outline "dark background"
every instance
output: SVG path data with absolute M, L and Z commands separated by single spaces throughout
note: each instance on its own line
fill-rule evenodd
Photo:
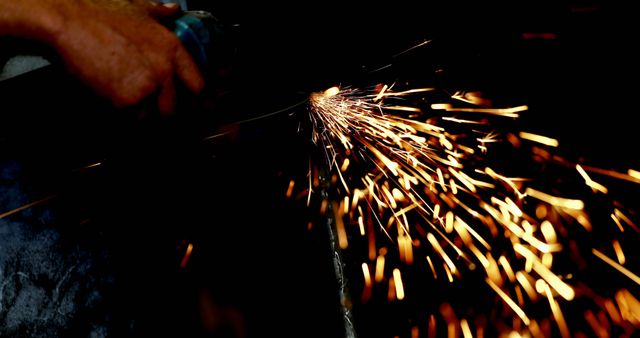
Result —
M 521 117 L 523 129 L 558 138 L 566 156 L 621 170 L 638 166 L 635 117 L 637 84 L 632 31 L 624 28 L 626 8 L 610 8 L 599 2 L 571 2 L 567 4 L 405 4 L 399 1 L 382 5 L 329 2 L 287 4 L 195 1 L 190 8 L 210 10 L 227 25 L 236 49 L 232 76 L 210 86 L 201 96 L 184 95 L 176 115 L 165 119 L 154 114 L 150 104 L 117 111 L 54 66 L 1 83 L 0 151 L 3 160 L 16 159 L 22 163 L 24 180 L 33 198 L 54 193 L 60 195 L 49 206 L 56 210 L 59 221 L 55 224 L 67 244 L 109 252 L 103 273 L 114 276 L 115 284 L 105 288 L 108 297 L 102 309 L 117 336 L 148 336 L 168 333 L 174 336 L 233 336 L 227 328 L 213 335 L 199 319 L 203 298 L 211 301 L 218 310 L 241 314 L 249 337 L 335 337 L 343 335 L 337 293 L 326 229 L 320 224 L 307 231 L 308 216 L 301 202 L 284 198 L 290 179 L 296 179 L 296 193 L 303 190 L 311 145 L 304 105 L 270 118 L 235 125 L 231 122 L 267 114 L 299 102 L 311 92 L 337 85 L 369 85 L 407 79 L 449 90 L 479 90 L 507 105 L 527 104 L 531 109 Z M 178 267 L 187 243 L 194 244 L 193 254 L 185 269 Z M 429 38 L 431 44 L 401 56 L 394 55 Z M 363 336 L 376 336 L 362 324 L 366 317 L 358 323 Z M 87 329 L 79 318 L 70 331 Z M 100 161 L 100 167 L 83 170 L 75 169 Z M 203 142 L 204 137 L 221 133 L 220 137 Z M 392 68 L 371 72 L 390 63 Z

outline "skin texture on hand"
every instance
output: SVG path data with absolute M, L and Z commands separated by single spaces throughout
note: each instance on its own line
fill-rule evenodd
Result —
M 0 8 L 4 14 L 0 15 L 0 35 L 9 35 L 39 40 L 54 47 L 64 61 L 68 70 L 100 95 L 109 99 L 118 107 L 132 106 L 153 95 L 157 96 L 157 104 L 160 112 L 167 113 L 174 109 L 176 92 L 175 85 L 176 78 L 193 92 L 199 92 L 204 84 L 203 78 L 191 57 L 174 34 L 156 21 L 156 17 L 174 14 L 179 7 L 156 4 L 141 0 L 24 0 L 20 1 L 0 0 Z

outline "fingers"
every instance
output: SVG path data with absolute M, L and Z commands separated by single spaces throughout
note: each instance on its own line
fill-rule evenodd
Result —
M 127 76 L 125 74 L 127 85 L 119 85 L 113 89 L 107 85 L 101 87 L 109 90 L 106 96 L 110 97 L 114 106 L 122 108 L 135 105 L 143 101 L 145 97 L 149 96 L 157 90 L 156 82 L 152 73 L 139 68 L 137 74 L 134 70 L 131 75 Z
M 148 0 L 136 0 L 136 2 L 140 3 L 146 10 L 150 15 L 157 18 L 169 16 L 177 13 L 181 9 L 177 3 L 167 3 L 163 4 Z
M 185 88 L 196 93 L 204 88 L 204 80 L 195 62 L 175 34 L 153 18 L 177 13 L 181 9 L 175 4 L 164 5 L 144 0 L 120 0 L 120 4 L 127 3 L 129 7 L 119 6 L 112 6 L 100 12 L 97 5 L 88 16 L 97 19 L 79 29 L 65 30 L 71 38 L 60 38 L 60 51 L 70 69 L 98 93 L 108 98 L 118 107 L 135 106 L 151 96 L 157 96 L 151 100 L 157 104 L 157 110 L 163 114 L 171 113 L 176 107 L 176 81 L 182 82 Z M 78 16 L 77 22 L 85 23 L 84 16 Z
M 204 79 L 193 59 L 184 47 L 180 44 L 176 47 L 175 58 L 175 74 L 181 79 L 188 89 L 195 93 L 200 92 L 204 86 Z

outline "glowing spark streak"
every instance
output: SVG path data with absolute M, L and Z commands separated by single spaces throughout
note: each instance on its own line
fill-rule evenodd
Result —
M 535 134 L 526 132 L 520 132 L 519 135 L 521 138 L 525 139 L 545 145 L 552 147 L 558 147 L 559 143 L 557 140 L 552 138 Z
M 584 202 L 578 200 L 562 198 L 554 196 L 535 190 L 531 188 L 526 188 L 525 194 L 537 199 L 555 206 L 576 210 L 582 210 L 584 207 Z
M 312 172 L 311 165 L 311 159 L 309 159 L 309 169 L 308 174 L 307 174 L 309 179 L 308 188 L 307 200 L 306 204 L 308 208 L 310 205 L 311 200 L 311 196 L 313 192 Z
M 437 274 L 435 268 L 431 259 L 428 255 L 426 258 L 433 274 L 435 280 L 436 278 L 437 280 Z
M 451 283 L 453 282 L 453 276 L 449 268 L 445 263 L 443 266 L 443 267 L 447 276 L 448 281 Z
M 498 179 L 502 181 L 508 185 L 517 195 L 519 199 L 525 198 L 525 194 L 521 193 L 515 184 L 512 179 L 508 178 L 497 173 L 493 170 L 491 168 L 487 167 L 484 172 L 494 179 Z
M 365 230 L 363 217 L 361 214 L 358 218 L 358 223 L 361 237 L 365 235 Z
M 523 230 L 516 224 L 510 221 L 509 217 L 500 217 L 502 216 L 498 210 L 492 206 L 482 202 L 481 207 L 490 214 L 492 218 L 488 219 L 493 219 L 497 221 L 504 226 L 509 230 L 515 234 L 522 234 Z
M 392 194 L 388 189 L 387 186 L 383 185 L 382 188 L 383 196 L 387 198 L 386 199 L 392 210 L 397 208 L 397 204 Z
M 606 187 L 601 184 L 596 182 L 591 179 L 583 168 L 578 164 L 576 166 L 577 171 L 578 171 L 585 181 L 585 184 L 590 187 L 595 191 L 599 191 L 605 194 L 607 194 L 608 190 Z
M 401 202 L 405 200 L 403 193 L 398 189 L 397 188 L 393 188 L 392 193 L 393 197 L 396 201 L 400 201 Z
M 457 221 L 455 223 L 462 225 L 466 230 L 488 250 L 490 251 L 491 247 L 487 241 L 482 238 L 476 231 L 460 218 L 456 216 L 455 220 Z
M 397 269 L 397 268 L 393 270 L 393 275 L 395 283 L 396 292 L 396 296 L 398 300 L 403 300 L 405 296 L 402 279 L 401 276 L 399 269 Z
M 369 269 L 367 263 L 362 263 L 362 269 L 365 281 L 365 288 L 362 295 L 363 302 L 366 302 L 371 297 L 372 289 L 372 282 Z
M 558 304 L 553 297 L 552 293 L 548 284 L 544 283 L 543 292 L 546 295 L 552 311 L 553 316 L 557 324 L 562 337 L 565 338 L 570 338 L 571 336 L 570 332 L 561 310 Z
M 402 96 L 410 94 L 420 93 L 423 92 L 433 91 L 436 89 L 434 88 L 414 88 L 416 89 L 412 89 L 399 92 L 387 92 L 383 95 L 386 96 Z
M 565 209 L 564 211 L 572 217 L 586 229 L 584 230 L 590 231 L 592 230 L 592 226 L 588 218 L 584 212 L 576 210 L 571 210 Z
M 389 224 L 391 224 L 394 219 L 400 225 L 404 232 L 404 234 L 410 238 L 408 221 L 407 221 L 405 213 L 401 214 L 404 220 L 400 220 L 398 216 L 394 215 L 396 214 L 394 213 L 392 218 L 389 219 Z M 392 198 L 390 201 L 391 201 L 393 205 L 392 207 L 395 208 L 395 200 L 394 202 Z
M 473 338 L 472 332 L 466 319 L 462 319 L 460 323 L 463 335 L 464 338 Z
M 429 233 L 427 235 L 428 242 L 429 241 L 433 247 L 443 259 L 453 274 L 457 274 L 457 269 L 455 265 L 440 245 L 433 234 Z
M 584 315 L 585 319 L 592 329 L 598 338 L 608 338 L 609 336 L 608 332 L 607 331 L 600 323 L 596 317 L 591 310 L 587 310 Z
M 484 338 L 484 328 L 485 327 L 479 326 L 484 324 L 480 323 L 479 323 L 476 329 L 476 338 Z
M 181 261 L 180 266 L 182 269 L 186 268 L 186 265 L 191 255 L 193 248 L 193 244 L 191 243 L 189 243 L 186 250 L 184 255 Z
M 430 315 L 428 329 L 428 337 L 431 338 L 435 338 L 436 336 L 436 328 L 437 330 L 436 323 L 436 319 L 434 315 Z
M 613 243 L 614 250 L 616 254 L 618 261 L 620 265 L 624 265 L 626 260 L 625 257 L 624 253 L 618 240 L 614 240 Z
M 367 147 L 377 158 L 381 160 L 384 165 L 392 172 L 394 176 L 398 176 L 399 175 L 397 170 L 398 164 L 395 162 L 391 160 L 381 152 L 375 147 L 369 143 L 365 141 L 362 142 L 367 146 Z
M 538 295 L 535 290 L 535 289 L 527 277 L 522 271 L 518 271 L 517 273 L 516 271 L 516 279 L 524 289 L 527 294 L 532 301 L 536 301 L 538 299 Z
M 382 282 L 383 278 L 384 278 L 384 272 L 385 260 L 384 255 L 379 255 L 376 260 L 375 279 L 376 282 Z
M 448 150 L 452 150 L 453 148 L 453 144 L 446 138 L 445 134 L 441 134 L 439 138 L 440 144 L 446 148 Z
M 99 166 L 103 164 L 100 162 L 95 162 L 97 163 L 90 164 L 73 170 L 73 172 L 75 172 L 88 169 L 94 168 Z
M 349 189 L 343 176 L 341 172 L 342 171 L 337 171 L 339 177 L 347 193 L 350 193 L 350 189 Z
M 413 247 L 411 238 L 408 236 L 403 236 L 403 241 L 402 239 L 403 247 L 403 252 L 404 260 L 406 264 L 411 265 L 413 262 Z
M 501 256 L 498 260 L 510 281 L 514 282 L 516 277 L 506 257 L 505 256 Z
M 468 261 L 470 261 L 469 260 L 462 250 L 460 250 L 456 244 L 444 234 L 432 223 L 425 219 L 425 220 L 433 229 L 435 231 L 439 234 L 438 235 L 442 236 L 442 239 L 446 241 L 456 252 L 458 256 Z M 434 241 L 435 237 L 430 233 L 426 235 L 428 240 L 430 234 Z
M 360 215 L 362 215 L 362 211 L 358 203 L 361 196 L 365 197 L 364 191 L 362 191 L 358 189 L 354 189 L 354 191 L 352 195 L 352 200 L 350 210 L 355 210 L 357 205 L 357 207 Z
M 393 64 L 389 64 L 382 66 L 369 72 L 370 73 L 374 73 L 388 68 L 392 67 Z
M 459 91 L 450 96 L 452 97 L 451 98 L 467 103 L 475 105 L 478 105 L 478 101 L 476 97 L 472 97 L 472 99 L 468 99 L 466 96 L 467 93 L 463 91 Z M 476 100 L 474 101 L 473 99 L 475 98 Z
M 532 320 L 530 325 L 528 328 L 533 336 L 533 337 L 538 338 L 545 338 L 545 336 L 542 332 L 539 326 L 535 320 Z
M 620 231 L 620 232 L 624 232 L 624 228 L 621 223 L 619 219 L 618 218 L 615 214 L 611 214 L 610 216 L 614 222 L 617 226 Z
M 341 202 L 342 209 L 342 213 L 344 214 L 348 214 L 349 212 L 349 196 L 345 196 L 342 203 Z
M 389 88 L 388 85 L 385 84 L 378 94 L 377 94 L 373 100 L 373 102 L 376 102 L 380 100 L 384 95 L 385 91 Z
M 453 117 L 452 117 L 445 116 L 441 118 L 445 121 L 449 121 L 458 123 L 477 124 L 484 124 L 483 122 L 477 121 L 460 119 Z
M 557 241 L 557 237 L 553 226 L 548 220 L 544 220 L 540 226 L 543 236 L 547 242 L 553 243 Z
M 369 196 L 371 196 L 376 202 L 380 207 L 386 208 L 387 206 L 378 196 L 375 192 L 377 190 L 376 187 L 379 186 L 368 177 L 365 177 L 365 182 L 368 186 Z M 372 206 L 369 204 L 371 208 L 371 210 L 374 210 Z M 381 223 L 378 219 L 378 223 L 380 223 L 381 225 Z
M 432 216 L 433 214 L 433 220 L 440 219 L 439 215 L 440 209 L 440 204 L 436 204 L 433 209 Z
M 495 283 L 498 285 L 502 285 L 503 284 L 503 280 L 497 264 L 493 258 L 492 256 L 488 255 L 488 259 L 486 259 L 487 263 L 485 266 L 486 273 L 489 278 L 490 279 Z
M 547 252 L 544 252 L 542 256 L 541 261 L 544 266 L 548 268 L 551 268 L 553 260 L 553 256 L 551 253 Z
M 396 212 L 394 212 L 395 217 L 398 217 L 403 216 L 408 212 L 416 208 L 419 208 L 419 206 L 415 204 L 412 204 Z
M 419 113 L 422 112 L 421 109 L 413 107 L 399 106 L 385 106 L 385 109 L 402 111 L 417 112 Z
M 349 158 L 345 158 L 341 167 L 340 170 L 341 171 L 343 172 L 346 171 L 349 166 L 350 163 Z
M 497 286 L 494 282 L 487 278 L 485 281 L 505 302 L 522 320 L 525 325 L 530 325 L 530 320 L 524 311 L 502 290 Z
M 436 103 L 431 105 L 431 109 L 436 110 L 444 110 L 448 109 L 452 107 L 451 104 L 445 103 Z
M 628 169 L 628 175 L 636 179 L 640 180 L 640 171 L 637 171 L 632 169 Z
M 498 205 L 503 212 L 509 213 L 515 216 L 516 217 L 522 217 L 522 213 L 520 209 L 511 201 L 511 203 L 509 203 L 510 201 L 507 197 L 507 201 L 502 201 L 492 196 L 490 201 L 494 204 Z M 504 220 L 508 220 L 511 218 L 507 216 Z
M 516 297 L 518 301 L 519 306 L 524 306 L 524 298 L 522 292 L 522 288 L 518 286 L 515 286 L 514 289 L 516 293 Z
M 625 180 L 634 183 L 640 184 L 640 178 L 634 175 L 629 174 L 625 174 L 610 170 L 602 169 L 600 168 L 583 165 L 583 169 L 589 172 L 595 173 L 611 177 L 618 179 Z
M 0 214 L 0 219 L 2 219 L 9 216 L 19 212 L 23 210 L 27 209 L 45 202 L 57 196 L 55 195 L 51 195 L 41 199 L 8 211 Z
M 445 230 L 447 233 L 451 233 L 453 231 L 454 227 L 454 216 L 453 212 L 449 211 L 446 213 L 445 220 Z
M 612 321 L 617 324 L 619 325 L 622 321 L 621 315 L 620 314 L 614 302 L 610 299 L 606 299 L 604 302 L 604 306 Z
M 634 222 L 625 215 L 618 209 L 614 209 L 614 214 L 617 218 L 621 219 L 631 227 L 637 232 L 640 233 L 640 230 Z
M 546 254 L 553 252 L 558 252 L 562 250 L 561 244 L 555 243 L 548 244 L 542 242 L 536 238 L 530 233 L 526 231 L 521 238 L 543 253 Z
M 472 244 L 469 245 L 469 249 L 476 257 L 485 268 L 489 266 L 489 261 L 476 246 Z M 472 264 L 471 266 L 476 266 Z
M 375 213 L 371 214 L 373 215 L 380 228 L 389 239 L 393 241 L 393 240 L 389 234 L 384 227 L 383 227 L 381 222 L 377 215 Z M 370 210 L 374 210 L 373 207 L 367 199 L 366 201 L 367 203 L 370 209 Z
M 453 199 L 457 205 L 463 208 L 468 213 L 472 216 L 478 219 L 483 219 L 483 215 L 482 215 L 470 207 L 465 204 L 461 201 L 455 197 L 453 197 Z
M 389 279 L 388 291 L 387 296 L 388 301 L 393 301 L 395 298 L 396 300 L 396 293 L 395 280 L 393 276 Z
M 616 262 L 609 258 L 605 255 L 596 249 L 592 249 L 592 253 L 596 256 L 616 269 L 633 281 L 638 284 L 640 284 L 640 277 L 636 275 L 635 274 Z
M 445 184 L 443 175 L 441 170 L 439 169 L 441 168 L 437 168 L 437 173 L 439 182 L 443 190 L 444 191 L 446 192 L 447 191 L 446 184 Z
M 292 194 L 295 182 L 293 181 L 295 180 L 290 180 L 286 194 L 286 197 L 289 198 L 293 195 Z
M 458 173 L 455 169 L 451 168 L 449 168 L 449 172 L 455 177 L 466 187 L 472 192 L 475 193 L 476 189 L 472 182 L 470 181 L 460 173 Z
M 433 40 L 426 40 L 422 42 L 409 48 L 402 51 L 392 56 L 394 57 L 394 58 L 411 51 L 415 49 L 419 48 L 428 44 Z
M 369 261 L 375 259 L 376 255 L 376 243 L 375 234 L 374 234 L 372 229 L 370 229 L 368 237 Z
M 476 138 L 476 139 L 478 142 L 483 144 L 488 143 L 496 143 L 500 141 L 491 137 L 493 136 L 489 135 L 483 138 Z
M 515 202 L 514 202 L 508 197 L 506 197 L 505 200 L 509 209 L 510 209 L 512 214 L 518 217 L 522 217 L 523 216 L 523 212 L 520 209 Z
M 549 244 L 542 242 L 536 238 L 529 232 L 524 231 L 515 223 L 508 220 L 498 220 L 509 230 L 517 237 L 527 242 L 534 247 L 540 251 L 544 253 L 556 252 L 561 251 L 562 247 L 559 243 L 553 243 Z
M 439 133 L 444 132 L 444 128 L 432 124 L 409 119 L 405 119 L 401 117 L 393 117 L 399 123 L 407 127 L 411 127 L 418 131 L 425 133 L 429 135 L 439 137 Z
M 345 227 L 343 221 L 343 216 L 337 203 L 333 201 L 333 207 L 336 225 L 338 236 L 339 247 L 342 249 L 346 249 L 348 246 L 348 241 Z
M 323 199 L 321 203 L 320 210 L 319 209 L 320 215 L 324 215 L 326 212 L 328 205 L 328 200 L 324 199 Z
M 574 290 L 570 286 L 565 283 L 556 275 L 552 272 L 545 266 L 541 263 L 536 255 L 521 244 L 517 243 L 513 246 L 515 251 L 523 256 L 532 263 L 532 268 L 552 287 L 564 298 L 569 301 L 573 299 L 575 295 Z
M 482 113 L 502 116 L 516 118 L 520 115 L 516 113 L 528 110 L 528 108 L 526 105 L 509 108 L 454 108 L 449 104 L 432 104 L 431 108 L 435 110 L 440 110 L 461 112 Z
M 340 88 L 336 86 L 332 87 L 331 87 L 324 91 L 322 95 L 328 98 L 336 95 L 340 92 Z

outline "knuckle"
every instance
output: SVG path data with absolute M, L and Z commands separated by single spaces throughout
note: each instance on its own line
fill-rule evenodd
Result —
M 135 105 L 141 101 L 155 90 L 157 86 L 150 73 L 148 72 L 141 72 L 134 75 L 128 79 L 114 90 L 113 101 L 115 105 L 122 107 Z

